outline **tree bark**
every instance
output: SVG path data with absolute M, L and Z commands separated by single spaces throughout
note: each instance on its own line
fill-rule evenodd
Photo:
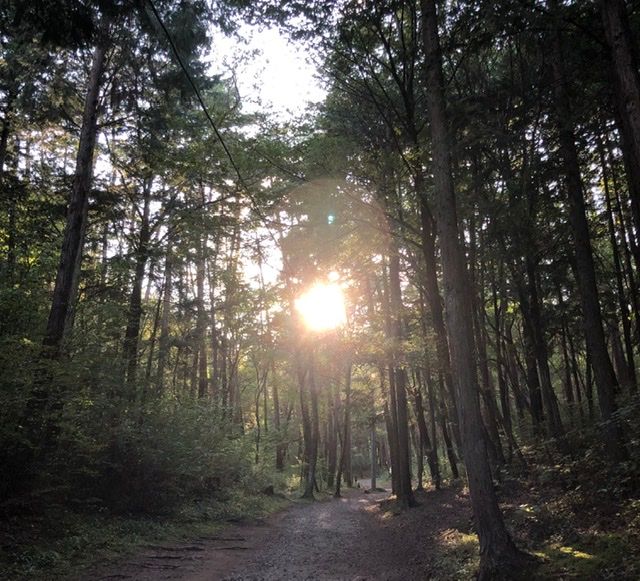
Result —
M 385 421 L 391 465 L 391 472 L 392 494 L 398 494 L 400 470 L 398 460 L 397 413 L 394 366 L 393 359 L 393 354 L 390 349 L 387 349 L 385 365 L 381 363 L 380 368 L 382 394 L 386 393 L 383 384 L 386 370 L 388 374 L 389 385 L 388 396 L 385 400 Z M 387 270 L 385 267 L 382 277 L 383 284 L 382 298 L 385 332 L 390 337 L 392 333 L 390 294 L 388 281 Z
M 312 410 L 305 409 L 307 405 L 303 405 L 303 419 L 305 439 L 306 471 L 305 487 L 302 498 L 314 499 L 314 489 L 316 482 L 316 475 L 319 435 L 319 416 L 317 387 L 315 379 L 315 364 L 313 352 L 310 352 L 308 362 L 308 368 L 305 373 L 308 379 L 310 404 Z M 304 377 L 301 381 L 301 404 L 303 397 L 302 387 L 304 383 Z M 309 349 L 313 350 L 313 346 L 308 346 Z
M 135 392 L 138 362 L 138 346 L 142 313 L 142 286 L 149 253 L 150 231 L 150 211 L 152 179 L 144 179 L 143 190 L 143 205 L 139 235 L 135 250 L 135 263 L 134 276 L 129 303 L 127 324 L 125 332 L 123 351 L 126 364 L 126 381 L 128 396 L 131 400 L 135 398 Z
M 345 484 L 349 487 L 353 487 L 352 462 L 352 439 L 351 435 L 352 431 L 351 420 L 352 366 L 351 362 L 348 362 L 346 371 L 345 382 L 345 396 L 344 419 L 344 440 L 343 444 L 344 450 L 344 463 L 343 467 Z
M 548 429 L 551 436 L 557 440 L 562 450 L 566 450 L 566 443 L 564 439 L 565 430 L 561 419 L 556 395 L 553 389 L 549 365 L 549 359 L 547 343 L 545 335 L 545 326 L 541 311 L 536 272 L 536 263 L 528 252 L 526 258 L 527 282 L 532 331 L 541 387 L 542 397 L 544 404 Z
M 612 169 L 611 176 L 615 201 L 615 213 L 619 228 L 620 243 L 622 248 L 625 267 L 625 280 L 627 281 L 635 322 L 635 327 L 636 341 L 640 336 L 640 300 L 638 296 L 638 286 L 632 262 L 632 258 L 635 254 L 633 247 L 635 245 L 634 234 L 623 209 L 620 194 L 620 188 L 618 180 L 616 176 L 613 149 L 613 144 L 609 138 L 608 133 L 605 133 L 605 141 L 609 163 Z
M 281 432 L 281 415 L 280 406 L 279 387 L 275 371 L 275 362 L 272 360 L 272 394 L 274 413 L 274 425 L 276 433 L 276 453 L 275 464 L 277 472 L 282 472 L 284 469 L 284 455 L 283 435 Z
M 558 129 L 562 167 L 568 199 L 568 212 L 573 238 L 576 261 L 576 272 L 581 301 L 587 346 L 597 387 L 599 404 L 604 423 L 603 436 L 608 458 L 614 462 L 626 459 L 628 454 L 624 445 L 620 426 L 614 417 L 616 407 L 614 392 L 617 386 L 617 379 L 607 350 L 602 321 L 602 316 L 598 293 L 595 270 L 585 206 L 582 181 L 572 122 L 572 113 L 566 85 L 566 77 L 564 69 L 562 40 L 557 19 L 553 35 L 554 57 L 552 63 L 555 91 L 556 122 Z
M 371 482 L 370 487 L 370 491 L 376 491 L 377 487 L 377 448 L 376 425 L 375 400 L 375 389 L 372 387 L 372 411 L 370 421 L 370 478 Z
M 498 428 L 498 412 L 495 397 L 495 392 L 488 365 L 487 344 L 485 322 L 484 300 L 478 300 L 478 289 L 484 289 L 482 278 L 476 281 L 476 266 L 477 240 L 475 222 L 475 207 L 469 222 L 469 258 L 470 266 L 469 270 L 471 287 L 471 298 L 476 351 L 480 376 L 480 393 L 485 405 L 485 425 L 491 446 L 490 451 L 490 458 L 493 454 L 497 469 L 504 464 L 505 460 Z M 481 262 L 480 269 L 480 276 L 482 277 L 484 268 Z
M 336 486 L 334 496 L 339 498 L 341 494 L 341 486 L 343 474 L 349 461 L 348 459 L 351 454 L 349 433 L 350 431 L 351 399 L 351 379 L 352 365 L 350 361 L 347 366 L 345 381 L 345 399 L 341 443 L 341 451 L 336 478 Z
M 392 356 L 393 364 L 392 371 L 394 382 L 392 403 L 396 408 L 397 464 L 398 468 L 398 483 L 397 500 L 402 507 L 407 508 L 415 504 L 411 485 L 410 468 L 409 433 L 406 387 L 406 370 L 399 361 L 398 353 L 399 343 L 403 338 L 402 319 L 402 299 L 400 281 L 400 271 L 399 254 L 396 240 L 391 237 L 389 247 L 389 282 L 391 338 L 395 342 Z
M 623 136 L 622 146 L 626 153 L 629 173 L 631 204 L 637 234 L 640 229 L 640 74 L 638 70 L 638 54 L 630 28 L 626 6 L 624 0 L 600 0 L 601 15 L 615 75 L 614 88 L 619 115 L 622 123 L 620 128 Z
M 335 391 L 330 383 L 327 393 L 327 436 L 326 440 L 327 454 L 327 488 L 333 488 L 335 481 L 335 476 L 337 464 L 337 449 L 338 439 L 337 434 L 338 426 L 337 415 L 338 411 Z
M 167 243 L 167 248 L 165 254 L 165 263 L 164 282 L 162 312 L 160 327 L 160 333 L 158 353 L 157 376 L 156 388 L 159 395 L 162 395 L 164 388 L 164 379 L 165 369 L 170 347 L 170 339 L 169 320 L 171 312 L 171 303 L 173 267 L 172 244 L 170 238 Z
M 197 312 L 196 332 L 199 352 L 198 373 L 198 397 L 203 398 L 209 395 L 208 360 L 207 345 L 207 314 L 205 306 L 205 293 L 204 286 L 206 266 L 206 258 L 205 253 L 207 237 L 204 233 L 200 233 L 202 239 L 198 240 L 198 252 L 196 268 Z
M 476 372 L 473 339 L 471 297 L 459 237 L 450 148 L 450 138 L 447 125 L 442 66 L 435 0 L 420 0 L 424 50 L 427 61 L 426 79 L 428 116 L 430 122 L 436 206 L 436 219 L 441 249 L 446 317 L 452 366 L 457 393 L 459 418 L 470 493 L 480 545 L 480 579 L 488 579 L 498 572 L 505 575 L 512 571 L 522 571 L 523 558 L 506 529 L 498 504 L 489 467 L 480 411 L 479 390 Z
M 0 192 L 6 195 L 4 184 L 4 171 L 13 114 L 13 103 L 15 99 L 15 95 L 13 90 L 9 90 L 6 98 L 6 102 L 0 135 Z M 12 192 L 9 200 L 8 217 L 8 230 L 6 276 L 7 281 L 12 282 L 14 277 L 16 262 L 16 220 L 17 206 L 14 192 Z
M 432 482 L 436 490 L 440 489 L 441 485 L 441 480 L 436 451 L 429 435 L 429 431 L 426 423 L 422 392 L 420 382 L 417 382 L 414 391 L 415 416 L 418 426 L 420 446 L 418 446 L 420 457 L 426 450 L 427 459 Z
M 543 407 L 542 392 L 536 354 L 536 342 L 533 327 L 534 325 L 531 314 L 530 296 L 525 290 L 525 285 L 518 275 L 513 274 L 517 285 L 520 308 L 522 315 L 522 331 L 524 343 L 524 355 L 526 370 L 526 381 L 529 392 L 529 408 L 531 415 L 534 435 L 540 434 L 543 425 L 544 416 Z
M 622 322 L 626 361 L 621 365 L 618 374 L 633 393 L 637 390 L 630 321 L 628 309 L 628 302 L 625 295 L 622 268 L 619 248 L 616 236 L 616 231 L 614 222 L 608 171 L 604 149 L 601 137 L 597 136 L 597 146 L 601 165 L 609 238 L 612 252 L 616 285 L 616 293 L 620 317 Z
M 505 375 L 506 365 L 503 354 L 502 335 L 502 304 L 498 299 L 496 276 L 496 269 L 492 267 L 492 277 L 491 284 L 494 315 L 494 333 L 496 364 L 496 370 L 498 381 L 498 386 L 502 416 L 504 425 L 507 432 L 512 434 L 511 408 L 509 396 L 508 386 Z M 502 262 L 499 268 L 499 278 L 502 279 Z M 509 451 L 510 457 L 512 451 L 509 445 Z
M 97 133 L 98 106 L 107 49 L 106 44 L 101 42 L 94 49 L 88 87 L 84 105 L 82 125 L 76 160 L 76 166 L 68 208 L 59 264 L 46 331 L 43 341 L 43 356 L 50 358 L 56 358 L 60 355 L 64 339 L 72 329 L 74 303 L 76 299 L 88 215 L 89 197 L 93 179 L 93 162 Z
M 445 326 L 443 309 L 437 274 L 437 265 L 435 243 L 435 225 L 430 211 L 426 201 L 424 189 L 421 185 L 422 180 L 421 173 L 416 176 L 416 181 L 421 180 L 416 189 L 419 197 L 419 207 L 421 222 L 421 244 L 423 256 L 425 262 L 424 277 L 425 295 L 429 304 L 431 315 L 431 322 L 435 333 L 439 370 L 442 375 L 445 387 L 450 401 L 450 405 L 453 409 L 457 409 L 456 395 L 453 383 L 447 333 Z M 460 431 L 457 418 L 451 417 L 451 426 L 456 444 L 460 447 L 461 443 Z

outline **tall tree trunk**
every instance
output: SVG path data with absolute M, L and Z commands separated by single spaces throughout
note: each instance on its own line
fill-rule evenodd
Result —
M 407 508 L 415 504 L 411 487 L 410 466 L 409 433 L 406 386 L 406 369 L 400 364 L 398 349 L 404 334 L 402 326 L 402 300 L 400 280 L 400 270 L 399 253 L 396 240 L 391 237 L 389 247 L 389 284 L 391 336 L 395 344 L 393 351 L 393 371 L 394 385 L 392 402 L 396 407 L 396 421 L 398 480 L 397 500 L 401 506 Z
M 629 224 L 622 206 L 622 202 L 620 196 L 620 189 L 615 169 L 615 164 L 613 150 L 613 144 L 606 132 L 605 139 L 609 164 L 612 169 L 611 175 L 613 188 L 613 194 L 615 198 L 615 213 L 617 221 L 619 225 L 620 240 L 623 252 L 625 268 L 625 279 L 627 283 L 631 300 L 634 317 L 636 323 L 635 327 L 636 339 L 640 338 L 640 299 L 638 295 L 638 286 L 632 262 L 632 258 L 636 252 L 630 248 L 635 244 L 633 231 Z
M 6 101 L 2 123 L 2 128 L 0 131 L 0 181 L 4 172 L 4 171 L 8 148 L 9 137 L 11 130 L 11 124 L 13 116 L 13 108 L 16 95 L 14 89 L 9 89 L 6 99 Z
M 494 318 L 494 337 L 495 345 L 496 367 L 501 411 L 505 429 L 509 434 L 513 434 L 511 415 L 511 408 L 507 381 L 505 376 L 506 372 L 506 363 L 504 360 L 502 338 L 502 304 L 498 299 L 496 276 L 495 266 L 492 270 L 492 277 L 491 284 Z M 502 264 L 501 262 L 498 270 L 499 278 L 502 279 Z M 511 445 L 509 445 L 509 455 L 511 456 Z
M 527 284 L 530 302 L 529 303 L 532 331 L 541 385 L 542 398 L 544 402 L 547 424 L 550 435 L 557 439 L 561 449 L 566 451 L 566 443 L 564 439 L 564 429 L 561 419 L 556 395 L 553 389 L 549 365 L 549 359 L 544 320 L 541 313 L 540 300 L 538 292 L 538 285 L 536 273 L 536 265 L 531 255 L 527 252 L 526 259 Z
M 374 385 L 371 385 L 371 405 L 370 428 L 370 455 L 371 491 L 377 490 L 377 449 L 376 426 L 377 421 L 376 412 L 376 389 Z M 370 278 L 366 276 L 365 283 L 367 306 L 367 314 L 370 321 L 374 320 L 375 316 L 374 297 Z M 381 374 L 380 378 L 382 395 L 384 395 L 384 375 Z
M 626 360 L 619 370 L 619 374 L 632 392 L 637 390 L 630 321 L 628 309 L 628 302 L 625 295 L 622 268 L 614 221 L 609 184 L 609 177 L 604 148 L 601 138 L 597 136 L 597 144 L 602 172 L 609 238 L 613 257 L 618 305 L 623 329 Z
M 309 374 L 310 399 L 311 403 L 312 440 L 310 444 L 309 473 L 307 484 L 308 488 L 305 491 L 305 496 L 308 496 L 310 490 L 313 497 L 313 490 L 318 488 L 317 483 L 317 470 L 318 450 L 320 437 L 319 401 L 317 381 L 316 383 L 315 354 L 312 350 L 311 356 Z
M 344 448 L 344 477 L 345 483 L 349 488 L 353 487 L 352 460 L 352 435 L 351 414 L 352 372 L 352 365 L 350 361 L 347 364 L 345 379 L 345 396 L 344 419 L 344 440 L 343 444 Z
M 390 349 L 387 349 L 386 360 L 386 365 L 381 364 L 380 369 L 382 393 L 385 393 L 384 387 L 385 367 L 388 374 L 389 386 L 388 395 L 385 399 L 385 421 L 391 465 L 391 471 L 392 493 L 397 495 L 399 488 L 399 480 L 400 470 L 398 461 L 397 412 L 393 354 Z M 387 272 L 385 267 L 382 278 L 383 283 L 382 298 L 385 331 L 388 337 L 392 335 L 391 306 Z
M 274 425 L 276 433 L 276 451 L 275 464 L 277 472 L 282 472 L 284 469 L 284 452 L 283 435 L 281 431 L 281 421 L 280 398 L 278 381 L 275 370 L 275 361 L 272 361 L 272 394 L 274 413 Z
M 391 469 L 391 482 L 392 494 L 397 494 L 399 487 L 399 471 L 397 463 L 397 432 L 395 426 L 394 419 L 391 410 L 394 406 L 393 401 L 395 398 L 393 385 L 395 382 L 391 366 L 389 369 L 389 396 L 385 401 L 384 408 L 385 428 L 386 426 L 390 465 Z
M 317 435 L 315 431 L 313 417 L 313 409 L 310 413 L 307 398 L 308 394 L 311 400 L 315 382 L 312 377 L 312 368 L 311 355 L 308 355 L 307 360 L 304 364 L 300 353 L 298 364 L 298 375 L 299 389 L 304 446 L 304 461 L 303 465 L 304 483 L 304 488 L 302 498 L 314 499 L 315 472 L 317 457 Z M 311 345 L 306 348 L 312 349 Z M 313 408 L 313 402 L 310 406 Z
M 338 426 L 338 432 L 340 443 L 340 456 L 339 458 L 335 482 L 334 498 L 341 498 L 341 490 L 343 470 L 345 461 L 345 448 L 344 444 L 345 436 L 344 432 L 341 431 L 341 426 Z
M 638 55 L 629 24 L 625 0 L 600 0 L 601 16 L 613 66 L 615 79 L 614 88 L 619 116 L 621 120 L 620 128 L 623 136 L 622 146 L 626 156 L 632 210 L 636 232 L 640 231 L 640 79 Z
M 434 445 L 431 440 L 425 417 L 422 392 L 419 380 L 414 389 L 414 394 L 415 414 L 419 432 L 420 440 L 419 452 L 421 456 L 425 450 L 427 457 L 432 483 L 436 489 L 440 489 L 441 484 L 440 473 L 437 459 L 437 455 Z
M 128 397 L 134 400 L 138 361 L 138 346 L 142 313 L 142 286 L 149 253 L 150 232 L 150 215 L 151 191 L 153 179 L 144 179 L 143 190 L 143 207 L 141 217 L 140 231 L 135 250 L 135 262 L 134 277 L 129 301 L 128 316 L 123 348 L 123 352 L 126 364 L 126 381 Z
M 10 89 L 6 98 L 6 102 L 0 135 L 0 191 L 6 196 L 4 181 L 4 171 L 13 114 L 13 103 L 15 99 L 14 91 Z M 12 192 L 9 199 L 8 218 L 7 262 L 6 267 L 6 280 L 10 282 L 13 280 L 16 264 L 16 221 L 17 205 L 14 192 Z
M 417 432 L 415 423 L 411 421 L 409 432 L 410 430 L 410 440 L 415 451 L 416 463 L 416 491 L 424 491 L 423 479 L 424 469 L 424 445 L 420 433 Z
M 76 299 L 87 221 L 89 202 L 89 196 L 93 179 L 93 162 L 97 133 L 98 106 L 107 49 L 105 43 L 99 43 L 94 50 L 84 106 L 82 125 L 76 160 L 76 166 L 68 208 L 59 264 L 46 331 L 43 341 L 43 354 L 50 358 L 57 358 L 60 354 L 64 338 L 72 328 L 74 304 Z
M 198 252 L 196 268 L 197 312 L 197 322 L 196 326 L 197 342 L 199 351 L 198 386 L 198 398 L 205 398 L 209 393 L 208 364 L 207 341 L 207 314 L 205 306 L 205 291 L 204 286 L 206 267 L 206 261 L 205 250 L 207 246 L 206 234 L 201 234 L 203 239 L 198 241 Z
M 608 458 L 615 463 L 629 457 L 623 442 L 621 428 L 614 416 L 616 409 L 614 394 L 617 384 L 615 373 L 607 350 L 604 332 L 588 225 L 578 156 L 572 124 L 572 113 L 566 85 L 566 77 L 564 69 L 562 40 L 560 34 L 559 25 L 557 19 L 553 36 L 554 56 L 552 63 L 555 91 L 555 104 L 560 146 L 560 154 L 569 204 L 568 211 L 573 237 L 576 262 L 576 271 L 583 313 L 586 339 L 597 388 L 600 410 L 605 423 L 603 434 Z
M 334 496 L 340 498 L 341 483 L 343 474 L 348 462 L 348 458 L 351 454 L 349 431 L 350 433 L 351 399 L 352 364 L 349 360 L 346 371 L 345 380 L 345 399 L 341 443 L 341 452 L 338 467 L 338 472 L 336 476 L 336 486 Z
M 534 435 L 541 433 L 543 419 L 544 419 L 542 394 L 536 354 L 536 342 L 533 328 L 534 324 L 531 315 L 530 296 L 526 293 L 524 283 L 520 281 L 520 277 L 516 277 L 520 307 L 522 314 L 522 331 L 524 343 L 524 354 L 526 369 L 526 381 L 529 392 L 530 411 L 533 425 Z
M 570 332 L 567 333 L 567 338 L 572 369 L 572 374 L 576 391 L 576 396 L 579 413 L 581 418 L 583 416 L 582 397 L 584 389 L 584 383 L 581 375 L 574 341 Z M 591 403 L 589 403 L 589 417 L 593 419 L 593 415 L 591 407 Z
M 427 389 L 429 401 L 430 417 L 432 428 L 432 436 L 427 446 L 428 462 L 434 484 L 438 489 L 440 485 L 440 474 L 438 461 L 436 419 L 436 398 L 431 378 L 431 371 L 429 361 L 429 355 L 427 350 L 428 340 L 426 320 L 426 311 L 424 301 L 424 293 L 420 289 L 420 299 L 419 303 L 420 313 L 420 323 L 423 341 L 425 346 L 424 351 L 424 371 L 417 371 L 418 386 L 421 386 L 423 382 Z M 447 416 L 441 419 L 442 428 L 447 447 L 447 453 L 454 476 L 456 479 L 458 474 L 457 465 L 457 459 L 450 440 L 447 424 Z M 440 398 L 444 402 L 446 395 L 444 385 L 444 377 L 441 366 L 438 370 Z M 442 413 L 446 416 L 446 409 L 443 402 L 442 407 Z M 446 355 L 448 360 L 448 347 Z M 455 405 L 450 404 L 455 410 Z M 420 378 L 425 380 L 421 383 Z
M 376 426 L 377 420 L 376 416 L 375 393 L 375 387 L 372 386 L 371 395 L 371 405 L 370 428 L 370 489 L 373 493 L 377 488 L 377 443 Z
M 158 327 L 160 326 L 161 314 L 161 309 L 163 302 L 162 291 L 160 291 L 160 295 L 156 302 L 156 307 L 154 310 L 154 315 L 151 335 L 149 341 L 149 351 L 147 357 L 147 361 L 145 373 L 145 381 L 143 387 L 143 404 L 146 400 L 148 389 L 150 383 L 153 364 L 153 360 L 155 352 L 155 346 L 158 336 Z
M 450 402 L 450 407 L 457 410 L 457 401 L 452 376 L 449 349 L 437 273 L 437 267 L 435 243 L 435 225 L 425 198 L 425 193 L 422 184 L 422 172 L 416 176 L 416 190 L 419 197 L 419 206 L 421 222 L 421 242 L 423 257 L 425 262 L 424 275 L 424 282 L 425 294 L 430 308 L 432 325 L 435 333 L 439 370 L 442 375 Z M 451 425 L 456 443 L 460 448 L 461 444 L 460 431 L 456 417 L 451 417 Z
M 337 414 L 338 413 L 335 390 L 331 382 L 327 391 L 327 436 L 326 440 L 327 454 L 327 486 L 329 489 L 333 488 L 335 481 L 335 476 L 337 464 L 338 427 Z
M 284 456 L 283 435 L 281 431 L 281 414 L 280 405 L 279 386 L 275 371 L 275 361 L 272 361 L 272 394 L 274 413 L 274 425 L 276 433 L 276 451 L 275 464 L 277 472 L 282 472 L 284 469 Z
M 564 376 L 565 399 L 572 421 L 574 414 L 574 404 L 575 400 L 574 395 L 573 382 L 571 368 L 571 361 L 569 355 L 567 336 L 568 334 L 566 315 L 562 297 L 562 291 L 558 285 L 557 291 L 560 309 L 561 325 L 561 341 L 565 374 Z
M 488 579 L 498 572 L 506 576 L 511 571 L 521 572 L 523 559 L 506 529 L 498 504 L 489 467 L 486 445 L 483 432 L 474 354 L 471 299 L 459 236 L 456 203 L 452 173 L 449 130 L 447 126 L 444 87 L 435 0 L 420 0 L 424 51 L 427 62 L 426 80 L 428 117 L 430 122 L 436 206 L 436 219 L 441 249 L 446 317 L 452 366 L 457 392 L 459 417 L 472 506 L 480 543 L 480 579 Z
M 483 300 L 478 301 L 478 288 L 481 292 L 484 287 L 482 279 L 476 281 L 476 256 L 477 252 L 476 243 L 475 209 L 472 209 L 468 232 L 469 232 L 469 251 L 471 295 L 476 352 L 478 359 L 478 364 L 480 375 L 480 393 L 485 405 L 485 425 L 491 446 L 490 451 L 490 458 L 493 454 L 497 468 L 505 464 L 505 460 L 498 428 L 498 414 L 494 389 L 488 365 L 487 345 L 485 323 L 486 313 L 485 315 Z M 482 278 L 484 267 L 482 263 L 480 269 Z
M 170 345 L 170 337 L 169 322 L 171 311 L 171 305 L 173 266 L 172 243 L 170 238 L 167 243 L 167 247 L 165 255 L 165 265 L 162 314 L 161 318 L 157 370 L 157 391 L 159 395 L 163 395 L 165 378 L 164 377 L 166 364 L 169 353 Z

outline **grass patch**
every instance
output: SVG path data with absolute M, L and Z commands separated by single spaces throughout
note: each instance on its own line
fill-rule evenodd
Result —
M 438 543 L 440 549 L 437 557 L 434 561 L 430 572 L 435 579 L 450 580 L 473 579 L 479 567 L 479 542 L 476 534 L 462 532 L 456 529 L 448 529 L 439 534 Z

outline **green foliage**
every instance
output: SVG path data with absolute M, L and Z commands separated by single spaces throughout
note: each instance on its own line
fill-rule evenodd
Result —
M 247 454 L 243 452 L 243 440 L 226 437 L 224 423 L 219 421 L 219 412 L 212 406 L 192 401 L 179 406 L 158 405 L 137 413 L 128 411 L 113 420 L 113 425 L 95 421 L 109 416 L 97 404 L 82 402 L 67 407 L 69 423 L 64 422 L 61 451 L 56 459 L 73 478 L 69 488 L 76 495 L 84 490 L 88 496 L 99 498 L 107 506 L 119 512 L 169 513 L 186 498 L 218 491 L 239 482 L 249 469 Z

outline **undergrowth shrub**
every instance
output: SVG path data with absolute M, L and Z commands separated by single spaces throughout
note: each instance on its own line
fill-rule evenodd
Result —
M 223 496 L 226 489 L 249 481 L 251 472 L 249 442 L 233 429 L 213 403 L 187 400 L 182 402 L 158 401 L 143 407 L 133 406 L 129 409 L 117 409 L 106 399 L 78 398 L 66 405 L 61 424 L 60 446 L 46 469 L 50 472 L 48 479 L 58 489 L 64 489 L 75 504 L 101 507 L 116 512 L 156 514 L 167 514 L 187 499 L 205 495 Z

